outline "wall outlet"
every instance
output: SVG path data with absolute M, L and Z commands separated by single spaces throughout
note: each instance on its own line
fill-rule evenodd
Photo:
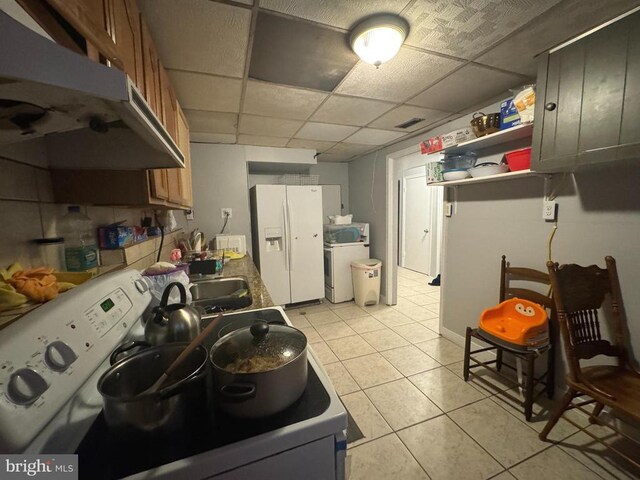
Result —
M 444 215 L 447 217 L 451 217 L 453 214 L 453 204 L 450 202 L 445 202 L 444 207 Z
M 543 211 L 542 218 L 547 221 L 555 221 L 557 212 L 557 205 L 555 201 L 549 201 L 545 200 L 543 203 Z
M 194 220 L 194 212 L 192 208 L 191 210 L 189 210 L 185 211 L 185 214 L 186 220 Z
M 223 218 L 223 219 L 227 217 L 232 218 L 232 208 L 224 207 L 226 208 L 221 208 L 221 218 Z

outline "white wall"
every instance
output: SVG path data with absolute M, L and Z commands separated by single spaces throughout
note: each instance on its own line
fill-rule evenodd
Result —
M 483 309 L 497 302 L 500 260 L 503 253 L 514 266 L 524 266 L 546 271 L 547 243 L 553 224 L 541 219 L 544 179 L 535 177 L 519 180 L 458 187 L 456 213 L 450 218 L 446 218 L 446 254 L 442 279 L 442 324 L 447 329 L 462 337 L 467 326 L 477 326 L 479 315 Z M 640 324 L 636 320 L 640 315 L 640 296 L 636 294 L 640 280 L 640 178 L 640 165 L 624 166 L 613 164 L 605 169 L 595 169 L 578 172 L 572 177 L 554 176 L 550 186 L 551 191 L 559 189 L 560 195 L 556 200 L 559 206 L 558 229 L 553 241 L 552 258 L 559 263 L 596 264 L 604 268 L 604 256 L 610 255 L 616 258 L 634 357 L 640 360 Z M 558 362 L 558 368 L 563 371 L 562 362 Z
M 349 213 L 349 168 L 347 163 L 326 162 L 314 165 L 300 173 L 306 174 L 319 175 L 319 184 L 324 185 L 341 185 L 341 190 L 342 202 L 344 206 L 342 213 L 345 214 Z M 253 173 L 249 175 L 249 189 L 257 184 L 279 184 L 279 179 L 281 174 L 265 173 Z
M 251 234 L 249 200 L 248 196 L 247 165 L 245 151 L 241 146 L 197 143 L 191 143 L 191 156 L 194 221 L 187 221 L 181 212 L 175 212 L 178 223 L 188 231 L 198 228 L 204 233 L 207 239 L 212 239 L 223 228 L 224 220 L 221 216 L 220 208 L 229 207 L 233 209 L 233 216 L 229 222 L 225 233 L 247 235 L 247 248 L 251 253 Z

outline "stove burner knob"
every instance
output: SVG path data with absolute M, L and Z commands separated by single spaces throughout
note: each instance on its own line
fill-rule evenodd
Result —
M 75 353 L 68 345 L 61 341 L 56 341 L 48 345 L 45 352 L 45 362 L 49 368 L 55 371 L 61 372 L 66 370 L 78 357 Z
M 29 405 L 36 401 L 49 387 L 44 378 L 34 370 L 26 368 L 18 370 L 12 374 L 9 380 L 7 390 L 7 395 L 11 401 L 19 405 Z
M 148 285 L 147 284 L 144 280 L 138 279 L 137 278 L 134 283 L 137 290 L 142 294 L 148 291 L 149 289 Z

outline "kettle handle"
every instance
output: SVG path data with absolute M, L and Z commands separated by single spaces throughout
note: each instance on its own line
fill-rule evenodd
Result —
M 166 307 L 168 302 L 171 291 L 174 287 L 177 287 L 180 293 L 180 303 L 186 304 L 186 290 L 183 284 L 179 282 L 173 282 L 168 284 L 163 293 L 159 307 L 163 308 Z

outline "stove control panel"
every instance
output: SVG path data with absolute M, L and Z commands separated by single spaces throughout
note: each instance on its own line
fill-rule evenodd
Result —
M 123 270 L 94 279 L 33 310 L 0 332 L 0 451 L 10 453 L 23 451 L 27 446 L 105 360 L 141 317 L 151 300 L 151 293 L 139 287 L 144 280 L 136 270 Z

